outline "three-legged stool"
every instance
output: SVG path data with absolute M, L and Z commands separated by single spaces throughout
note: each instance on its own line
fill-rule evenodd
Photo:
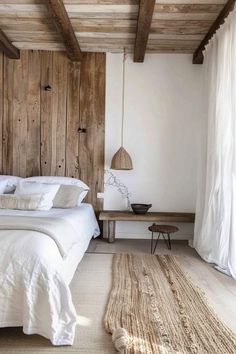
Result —
M 166 225 L 160 225 L 154 224 L 147 228 L 152 232 L 151 245 L 151 253 L 154 254 L 161 234 L 164 240 L 167 245 L 168 249 L 171 249 L 171 245 L 170 234 L 177 232 L 179 230 L 176 226 Z M 156 241 L 154 239 L 154 233 L 158 233 L 158 235 Z

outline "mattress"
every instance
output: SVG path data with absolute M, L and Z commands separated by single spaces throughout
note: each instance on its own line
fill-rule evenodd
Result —
M 38 218 L 51 218 L 65 221 L 65 225 L 70 225 L 75 232 L 73 246 L 65 257 L 62 256 L 54 240 L 47 235 L 33 230 L 0 230 L 0 285 L 1 289 L 0 298 L 0 327 L 17 326 L 23 326 L 23 330 L 27 334 L 37 333 L 49 338 L 54 345 L 73 345 L 77 316 L 70 293 L 69 284 L 73 277 L 75 271 L 87 248 L 91 238 L 99 235 L 99 228 L 91 205 L 84 203 L 77 207 L 70 209 L 52 209 L 48 211 L 34 211 L 0 210 L 0 218 L 10 217 L 23 218 L 27 217 Z M 65 231 L 65 237 L 69 239 L 70 235 Z

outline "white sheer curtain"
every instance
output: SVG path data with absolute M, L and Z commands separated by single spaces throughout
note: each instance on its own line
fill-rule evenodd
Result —
M 194 246 L 203 259 L 217 265 L 219 269 L 236 278 L 236 7 L 230 14 L 225 22 L 217 32 L 206 48 L 204 55 L 204 65 L 206 85 L 208 113 L 207 121 L 205 126 L 206 140 L 202 145 L 200 169 L 200 179 L 198 189 L 198 194 L 194 240 Z

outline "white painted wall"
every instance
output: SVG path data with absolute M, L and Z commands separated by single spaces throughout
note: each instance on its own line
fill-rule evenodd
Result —
M 133 63 L 131 55 L 126 59 L 126 72 L 124 146 L 131 155 L 134 167 L 134 171 L 113 171 L 118 178 L 127 186 L 132 195 L 131 202 L 152 203 L 154 211 L 168 211 L 195 212 L 197 162 L 197 144 L 201 140 L 200 121 L 203 115 L 202 65 L 191 65 L 192 56 L 179 54 L 150 54 L 145 57 L 145 63 Z M 112 156 L 120 146 L 122 76 L 122 54 L 107 54 L 106 85 L 106 113 L 105 150 L 106 168 L 109 168 Z M 147 227 L 149 223 L 118 222 L 117 226 L 116 237 L 139 238 L 146 238 L 150 237 Z M 105 187 L 104 209 L 125 209 L 125 203 L 118 192 L 112 187 Z M 179 233 L 175 237 L 181 239 L 191 239 L 193 234 L 193 224 L 181 224 Z

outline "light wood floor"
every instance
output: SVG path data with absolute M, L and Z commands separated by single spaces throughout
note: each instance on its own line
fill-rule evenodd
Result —
M 182 267 L 189 275 L 192 280 L 196 284 L 202 289 L 209 301 L 209 304 L 213 307 L 220 318 L 227 325 L 236 333 L 236 281 L 214 269 L 212 265 L 208 264 L 199 257 L 195 250 L 188 246 L 187 241 L 172 241 L 172 251 L 167 250 L 165 243 L 161 241 L 158 246 L 156 253 L 163 254 L 171 253 L 176 256 Z M 116 239 L 115 243 L 109 244 L 106 240 L 96 239 L 91 242 L 87 253 L 106 253 L 129 252 L 150 252 L 150 240 L 140 240 Z
M 28 336 L 24 335 L 21 328 L 4 328 L 0 329 L 0 354 L 102 354 L 115 354 L 115 350 L 110 336 L 104 329 L 103 318 L 109 293 L 111 286 L 112 276 L 111 271 L 112 257 L 112 253 L 121 252 L 150 252 L 150 240 L 128 240 L 120 239 L 116 240 L 114 244 L 108 244 L 106 240 L 96 239 L 91 242 L 87 253 L 79 265 L 71 285 L 72 296 L 79 316 L 79 323 L 76 332 L 75 344 L 71 347 L 53 347 L 49 341 L 40 336 L 36 335 Z M 193 249 L 188 246 L 187 242 L 176 241 L 172 243 L 172 250 L 168 251 L 164 243 L 160 243 L 158 247 L 158 253 L 166 254 L 170 252 L 177 257 L 182 267 L 190 276 L 195 284 L 204 290 L 210 304 L 216 311 L 220 319 L 225 322 L 236 334 L 236 281 L 217 271 L 210 265 L 201 260 L 201 259 Z

